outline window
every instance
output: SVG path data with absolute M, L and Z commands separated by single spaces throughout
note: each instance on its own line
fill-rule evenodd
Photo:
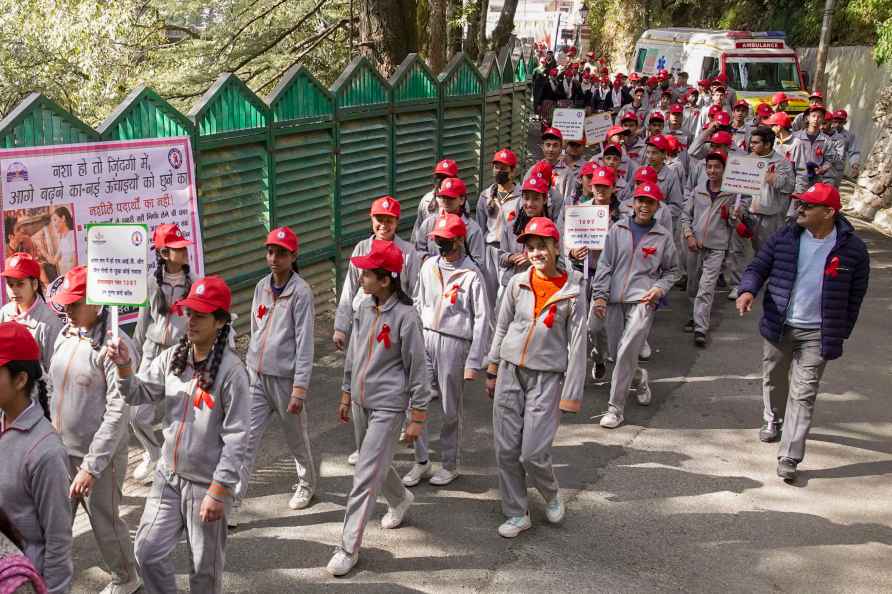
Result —
M 720 72 L 719 59 L 715 57 L 704 57 L 702 65 L 700 79 L 715 78 Z
M 726 69 L 729 85 L 736 90 L 752 92 L 769 92 L 798 90 L 800 87 L 798 74 L 795 63 L 792 59 L 786 60 L 780 60 L 776 58 L 729 58 L 726 62 Z
M 638 50 L 638 54 L 635 67 L 635 72 L 643 72 L 647 54 L 647 50 L 645 48 L 641 48 Z

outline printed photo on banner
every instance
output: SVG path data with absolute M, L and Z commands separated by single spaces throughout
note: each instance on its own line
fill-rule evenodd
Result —
M 0 150 L 0 198 L 3 210 L 3 231 L 2 262 L 13 251 L 26 251 L 37 257 L 42 266 L 42 281 L 49 286 L 59 277 L 75 266 L 86 263 L 86 226 L 99 223 L 134 224 L 145 225 L 150 238 L 155 226 L 165 223 L 177 223 L 187 238 L 195 241 L 195 249 L 190 250 L 190 266 L 195 276 L 203 276 L 203 255 L 197 201 L 194 166 L 189 137 L 6 149 Z M 122 311 L 122 322 L 132 319 L 135 313 Z M 7 297 L 3 291 L 2 302 L 6 303 Z M 154 257 L 149 262 L 154 268 Z

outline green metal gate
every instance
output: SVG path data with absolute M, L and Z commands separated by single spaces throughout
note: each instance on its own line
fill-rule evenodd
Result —
M 459 175 L 467 185 L 468 196 L 473 198 L 479 195 L 481 183 L 480 165 L 483 130 L 483 100 L 484 80 L 474 65 L 462 54 L 456 54 L 440 77 L 443 108 L 442 106 L 440 157 L 455 159 L 459 167 Z

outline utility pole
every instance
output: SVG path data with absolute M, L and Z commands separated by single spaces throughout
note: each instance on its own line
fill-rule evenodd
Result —
M 835 0 L 826 0 L 820 37 L 819 45 L 816 58 L 816 68 L 812 91 L 820 91 L 826 95 L 826 77 L 825 73 L 827 57 L 830 42 L 832 19 L 835 8 Z

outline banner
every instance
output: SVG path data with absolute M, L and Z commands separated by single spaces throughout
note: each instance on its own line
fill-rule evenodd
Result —
M 605 205 L 577 205 L 564 207 L 564 244 L 567 249 L 575 249 L 586 247 L 592 250 L 603 250 L 610 223 L 609 206 Z
M 582 141 L 584 129 L 585 111 L 582 109 L 564 108 L 554 109 L 551 126 L 561 131 L 564 141 Z
M 728 156 L 721 187 L 721 191 L 750 195 L 759 195 L 769 168 L 769 163 L 764 159 L 748 156 L 731 154 Z
M 149 238 L 146 224 L 86 224 L 87 252 L 87 303 L 101 305 L 141 307 L 147 303 L 148 257 Z
M 599 112 L 586 117 L 584 121 L 584 128 L 587 146 L 590 146 L 604 142 L 607 133 L 613 124 L 612 114 L 608 112 Z
M 41 264 L 41 280 L 53 291 L 53 281 L 75 266 L 86 264 L 86 225 L 99 223 L 145 224 L 148 228 L 148 238 L 159 223 L 177 223 L 186 237 L 196 242 L 189 250 L 190 264 L 193 278 L 203 276 L 203 257 L 194 168 L 189 137 L 170 138 L 7 149 L 0 150 L 0 202 L 3 212 L 3 229 L 2 262 L 14 251 L 30 252 Z M 135 320 L 136 310 L 122 310 L 122 321 Z M 149 270 L 154 271 L 155 258 L 149 259 Z M 2 302 L 6 303 L 6 292 L 2 290 Z

